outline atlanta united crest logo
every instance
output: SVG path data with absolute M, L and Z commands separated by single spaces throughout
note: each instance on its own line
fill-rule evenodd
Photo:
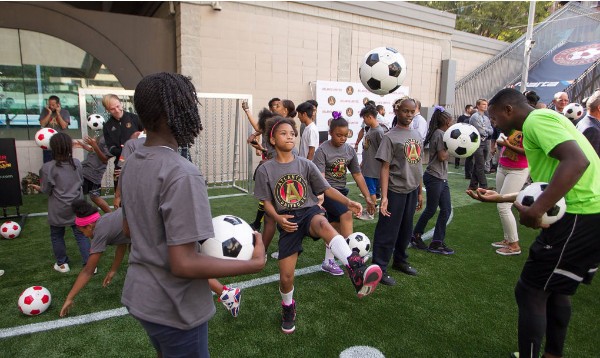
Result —
M 306 190 L 308 186 L 306 181 L 302 176 L 295 174 L 286 174 L 277 181 L 275 188 L 275 199 L 281 207 L 288 209 L 293 209 L 301 207 L 306 202 L 307 196 Z
M 404 152 L 406 160 L 411 164 L 418 164 L 421 160 L 421 153 L 422 149 L 420 144 L 418 140 L 412 138 L 407 140 L 404 144 Z
M 571 48 L 562 51 L 557 54 L 553 57 L 553 61 L 557 64 L 565 66 L 576 66 L 581 65 L 590 64 L 594 62 L 600 58 L 600 43 L 596 43 L 594 44 L 589 44 Z
M 336 160 L 335 160 L 331 166 L 328 166 L 327 170 L 329 175 L 334 178 L 339 179 L 344 177 L 346 173 L 346 161 L 344 158 L 340 158 Z

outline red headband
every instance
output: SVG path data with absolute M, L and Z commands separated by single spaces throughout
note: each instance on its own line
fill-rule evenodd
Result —
M 99 213 L 97 212 L 93 214 L 85 217 L 77 217 L 75 218 L 75 222 L 76 226 L 84 227 L 95 222 L 101 217 Z
M 277 120 L 279 121 L 275 122 L 270 132 L 270 139 L 273 135 L 273 132 L 276 127 L 281 121 L 282 120 Z

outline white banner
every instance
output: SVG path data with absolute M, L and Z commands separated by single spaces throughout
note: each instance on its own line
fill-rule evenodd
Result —
M 353 147 L 355 143 L 363 121 L 360 115 L 360 111 L 364 108 L 364 104 L 369 100 L 373 100 L 378 105 L 383 105 L 386 112 L 385 117 L 390 124 L 394 116 L 392 105 L 394 101 L 401 97 L 409 94 L 409 88 L 406 86 L 402 86 L 393 93 L 385 96 L 380 96 L 366 90 L 361 82 L 347 82 L 317 81 L 316 86 L 316 99 L 319 104 L 317 116 L 317 127 L 320 132 L 328 131 L 328 121 L 332 116 L 332 111 L 339 111 L 349 123 L 349 128 L 351 132 L 347 143 Z M 359 146 L 359 154 L 362 150 L 362 146 Z

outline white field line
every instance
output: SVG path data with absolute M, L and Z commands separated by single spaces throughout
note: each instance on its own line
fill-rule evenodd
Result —
M 83 315 L 50 321 L 31 324 L 8 328 L 0 329 L 0 339 L 41 332 L 83 324 L 94 322 L 116 317 L 125 316 L 128 312 L 125 307 L 109 310 Z M 231 283 L 229 286 L 245 289 L 279 281 L 279 274 L 275 274 L 268 276 L 254 279 L 237 283 Z M 321 271 L 320 265 L 315 265 L 295 270 L 295 276 L 299 276 L 313 273 Z M 429 240 L 433 235 L 434 229 L 431 229 L 422 235 L 422 240 Z M 453 218 L 453 209 L 446 224 L 449 225 Z

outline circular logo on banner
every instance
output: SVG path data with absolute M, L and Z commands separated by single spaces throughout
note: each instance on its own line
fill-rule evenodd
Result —
M 369 99 L 368 97 L 364 97 L 363 100 L 363 105 L 367 106 L 366 105 L 368 101 L 369 103 Z
M 349 129 L 348 132 L 348 138 L 352 138 L 353 137 L 353 133 L 352 129 Z
M 581 65 L 590 64 L 594 62 L 600 58 L 600 43 L 591 44 L 570 48 L 562 51 L 557 54 L 553 57 L 553 61 L 557 64 L 565 66 L 576 66 Z
M 335 160 L 332 165 L 327 168 L 329 172 L 330 175 L 334 178 L 338 179 L 343 178 L 346 174 L 346 161 L 344 158 L 340 158 L 336 160 Z
M 421 146 L 419 142 L 416 139 L 412 139 L 412 138 L 407 140 L 404 144 L 404 153 L 407 160 L 410 164 L 416 164 L 420 162 L 421 158 Z
M 352 95 L 354 92 L 354 90 L 352 86 L 348 86 L 346 89 L 346 93 L 349 95 Z
M 336 100 L 334 96 L 329 96 L 327 102 L 328 100 L 328 104 L 332 106 L 335 105 L 336 101 Z
M 286 174 L 277 181 L 275 188 L 275 193 L 276 199 L 280 206 L 286 209 L 293 209 L 301 207 L 307 200 L 306 189 L 308 188 L 306 180 L 302 176 L 295 174 Z
M 348 117 L 352 117 L 354 112 L 353 113 L 353 109 L 350 107 L 348 107 L 346 111 L 347 118 Z

